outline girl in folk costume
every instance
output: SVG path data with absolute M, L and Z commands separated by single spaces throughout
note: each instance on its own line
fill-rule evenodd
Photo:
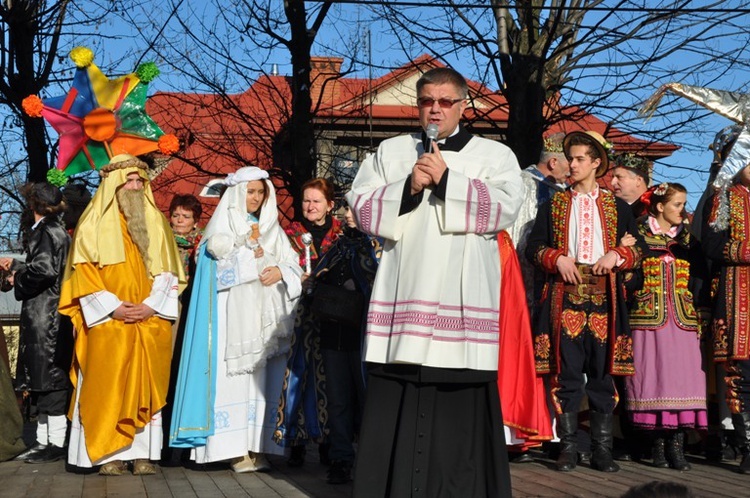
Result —
M 652 452 L 653 466 L 681 470 L 691 470 L 684 456 L 684 428 L 693 428 L 705 430 L 707 426 L 706 377 L 702 365 L 699 321 L 694 300 L 701 292 L 703 268 L 699 245 L 690 232 L 685 213 L 686 189 L 681 185 L 664 183 L 650 189 L 640 198 L 648 208 L 648 215 L 639 219 L 638 229 L 648 246 L 642 264 L 644 283 L 641 289 L 635 293 L 634 303 L 630 313 L 630 323 L 633 335 L 633 353 L 635 361 L 635 375 L 626 379 L 627 408 L 633 424 L 637 428 L 650 431 L 654 439 Z
M 227 189 L 206 229 L 200 246 L 178 378 L 170 440 L 172 447 L 192 447 L 191 458 L 200 463 L 231 459 L 234 472 L 249 472 L 268 469 L 269 465 L 262 453 L 281 453 L 271 440 L 293 320 L 293 313 L 301 288 L 300 277 L 302 272 L 296 255 L 278 223 L 275 192 L 266 172 L 255 167 L 243 167 L 226 178 Z
M 302 278 L 304 292 L 297 308 L 294 334 L 278 410 L 277 429 L 273 438 L 279 445 L 292 447 L 288 465 L 299 466 L 304 463 L 307 440 L 315 440 L 322 443 L 319 448 L 321 461 L 328 462 L 325 422 L 328 418 L 320 340 L 319 323 L 312 314 L 310 308 L 314 278 L 309 277 L 315 273 L 319 261 L 335 243 L 342 232 L 342 223 L 331 215 L 334 205 L 334 187 L 327 179 L 315 178 L 302 185 L 302 218 L 287 226 L 286 233 L 299 256 L 300 265 L 306 270 Z

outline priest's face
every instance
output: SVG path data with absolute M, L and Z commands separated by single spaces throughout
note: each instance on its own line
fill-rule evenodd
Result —
M 425 84 L 417 97 L 420 124 L 425 131 L 430 124 L 436 124 L 438 128 L 438 139 L 442 139 L 451 135 L 457 126 L 467 105 L 465 98 L 452 83 L 443 84 Z

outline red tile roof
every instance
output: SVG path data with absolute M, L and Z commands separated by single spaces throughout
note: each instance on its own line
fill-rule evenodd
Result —
M 155 196 L 160 207 L 166 210 L 173 194 L 177 192 L 198 194 L 210 178 L 224 175 L 243 165 L 252 164 L 269 169 L 274 166 L 274 137 L 282 131 L 290 116 L 292 95 L 289 76 L 262 75 L 243 93 L 231 94 L 159 92 L 149 99 L 146 109 L 165 132 L 177 134 L 187 145 L 181 156 L 185 160 L 175 159 L 154 181 Z M 318 107 L 315 111 L 315 122 L 330 127 L 346 118 L 359 122 L 368 117 L 412 127 L 417 118 L 417 110 L 410 100 L 401 105 L 383 104 L 370 105 L 373 99 L 428 68 L 445 66 L 434 57 L 426 54 L 372 81 L 365 78 L 350 78 L 339 74 L 343 58 L 312 57 L 311 94 Z M 569 118 L 551 126 L 547 133 L 566 132 L 577 130 L 593 130 L 603 134 L 613 143 L 616 151 L 646 151 L 648 156 L 654 158 L 670 156 L 678 147 L 664 143 L 652 143 L 608 126 L 605 122 L 575 106 L 561 109 L 561 113 Z M 467 121 L 488 121 L 503 129 L 507 122 L 507 102 L 502 95 L 475 81 L 468 81 L 474 107 L 470 104 L 464 116 Z M 216 202 L 208 200 L 205 211 L 210 215 Z

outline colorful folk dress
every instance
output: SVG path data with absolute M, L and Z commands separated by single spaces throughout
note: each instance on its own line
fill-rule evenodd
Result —
M 698 264 L 696 241 L 692 238 L 687 226 L 679 225 L 664 234 L 655 218 L 649 216 L 639 221 L 639 230 L 649 248 L 642 263 L 644 282 L 642 289 L 636 293 L 633 307 L 630 314 L 636 374 L 626 379 L 627 408 L 634 426 L 645 429 L 707 428 L 706 376 L 702 366 L 699 323 L 694 302 L 691 281 L 691 260 Z

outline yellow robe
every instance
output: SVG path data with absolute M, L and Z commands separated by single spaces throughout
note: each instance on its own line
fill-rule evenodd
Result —
M 61 290 L 60 312 L 71 317 L 77 333 L 73 366 L 71 370 L 72 385 L 77 386 L 79 368 L 83 376 L 78 400 L 80 419 L 86 435 L 86 444 L 90 461 L 95 462 L 132 444 L 136 431 L 148 424 L 153 414 L 162 409 L 166 402 L 171 356 L 171 322 L 155 315 L 143 322 L 132 324 L 111 320 L 91 328 L 86 327 L 78 298 L 103 290 L 113 293 L 121 300 L 139 304 L 150 295 L 153 280 L 147 272 L 142 257 L 127 230 L 125 218 L 120 216 L 126 262 L 100 267 L 90 263 L 79 263 L 72 269 Z

